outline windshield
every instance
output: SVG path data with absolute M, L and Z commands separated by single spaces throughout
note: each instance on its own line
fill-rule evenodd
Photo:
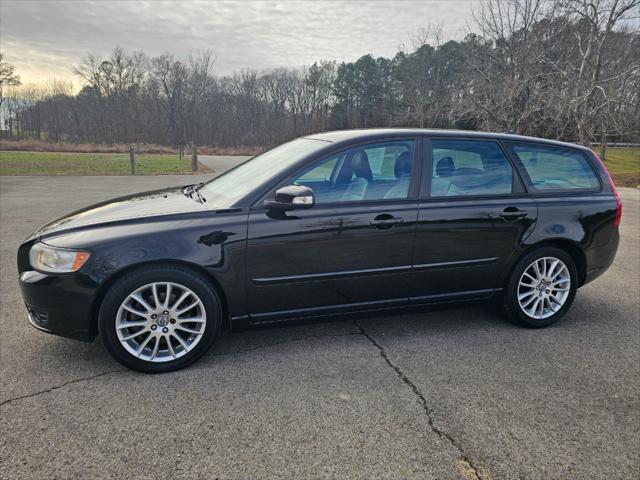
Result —
M 327 146 L 327 142 L 305 138 L 301 138 L 281 145 L 249 160 L 237 167 L 201 186 L 198 190 L 206 200 L 217 208 L 229 208 L 257 187 L 285 170 L 303 157 Z

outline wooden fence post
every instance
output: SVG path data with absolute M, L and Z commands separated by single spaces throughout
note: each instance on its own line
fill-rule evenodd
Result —
M 192 144 L 192 152 L 191 165 L 192 173 L 198 172 L 197 171 L 197 146 L 194 144 Z
M 134 175 L 135 175 L 135 150 L 133 145 L 130 145 L 129 152 L 130 161 L 131 169 L 131 174 Z

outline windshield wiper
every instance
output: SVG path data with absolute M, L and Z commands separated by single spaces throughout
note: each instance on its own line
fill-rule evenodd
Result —
M 195 194 L 198 202 L 202 203 L 206 202 L 206 199 L 198 190 L 202 183 L 194 184 L 183 187 L 182 191 L 184 195 L 192 199 Z

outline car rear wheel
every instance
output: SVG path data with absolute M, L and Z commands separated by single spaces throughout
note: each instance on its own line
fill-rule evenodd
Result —
M 220 302 L 212 286 L 205 277 L 190 269 L 174 266 L 152 266 L 133 271 L 118 279 L 105 296 L 99 312 L 99 327 L 103 343 L 112 356 L 123 365 L 139 371 L 160 373 L 180 369 L 194 362 L 210 348 L 219 330 L 221 319 Z
M 543 327 L 553 324 L 563 316 L 569 308 L 574 299 L 577 288 L 577 271 L 573 259 L 565 251 L 555 247 L 543 247 L 527 254 L 519 261 L 512 273 L 508 283 L 505 298 L 505 309 L 508 316 L 519 323 L 531 327 Z

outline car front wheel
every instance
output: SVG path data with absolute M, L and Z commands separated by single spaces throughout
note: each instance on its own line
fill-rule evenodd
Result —
M 553 247 L 543 247 L 532 252 L 522 258 L 513 270 L 506 290 L 505 303 L 505 309 L 508 316 L 513 320 L 530 327 L 542 327 L 550 325 L 558 320 L 566 313 L 574 299 L 577 288 L 577 271 L 573 259 L 563 250 Z
M 200 274 L 186 268 L 174 266 L 152 266 L 139 269 L 125 275 L 115 282 L 104 298 L 99 314 L 99 327 L 102 340 L 106 348 L 115 359 L 128 368 L 151 373 L 167 372 L 183 368 L 195 361 L 207 351 L 212 344 L 219 330 L 221 319 L 220 302 L 211 284 Z

